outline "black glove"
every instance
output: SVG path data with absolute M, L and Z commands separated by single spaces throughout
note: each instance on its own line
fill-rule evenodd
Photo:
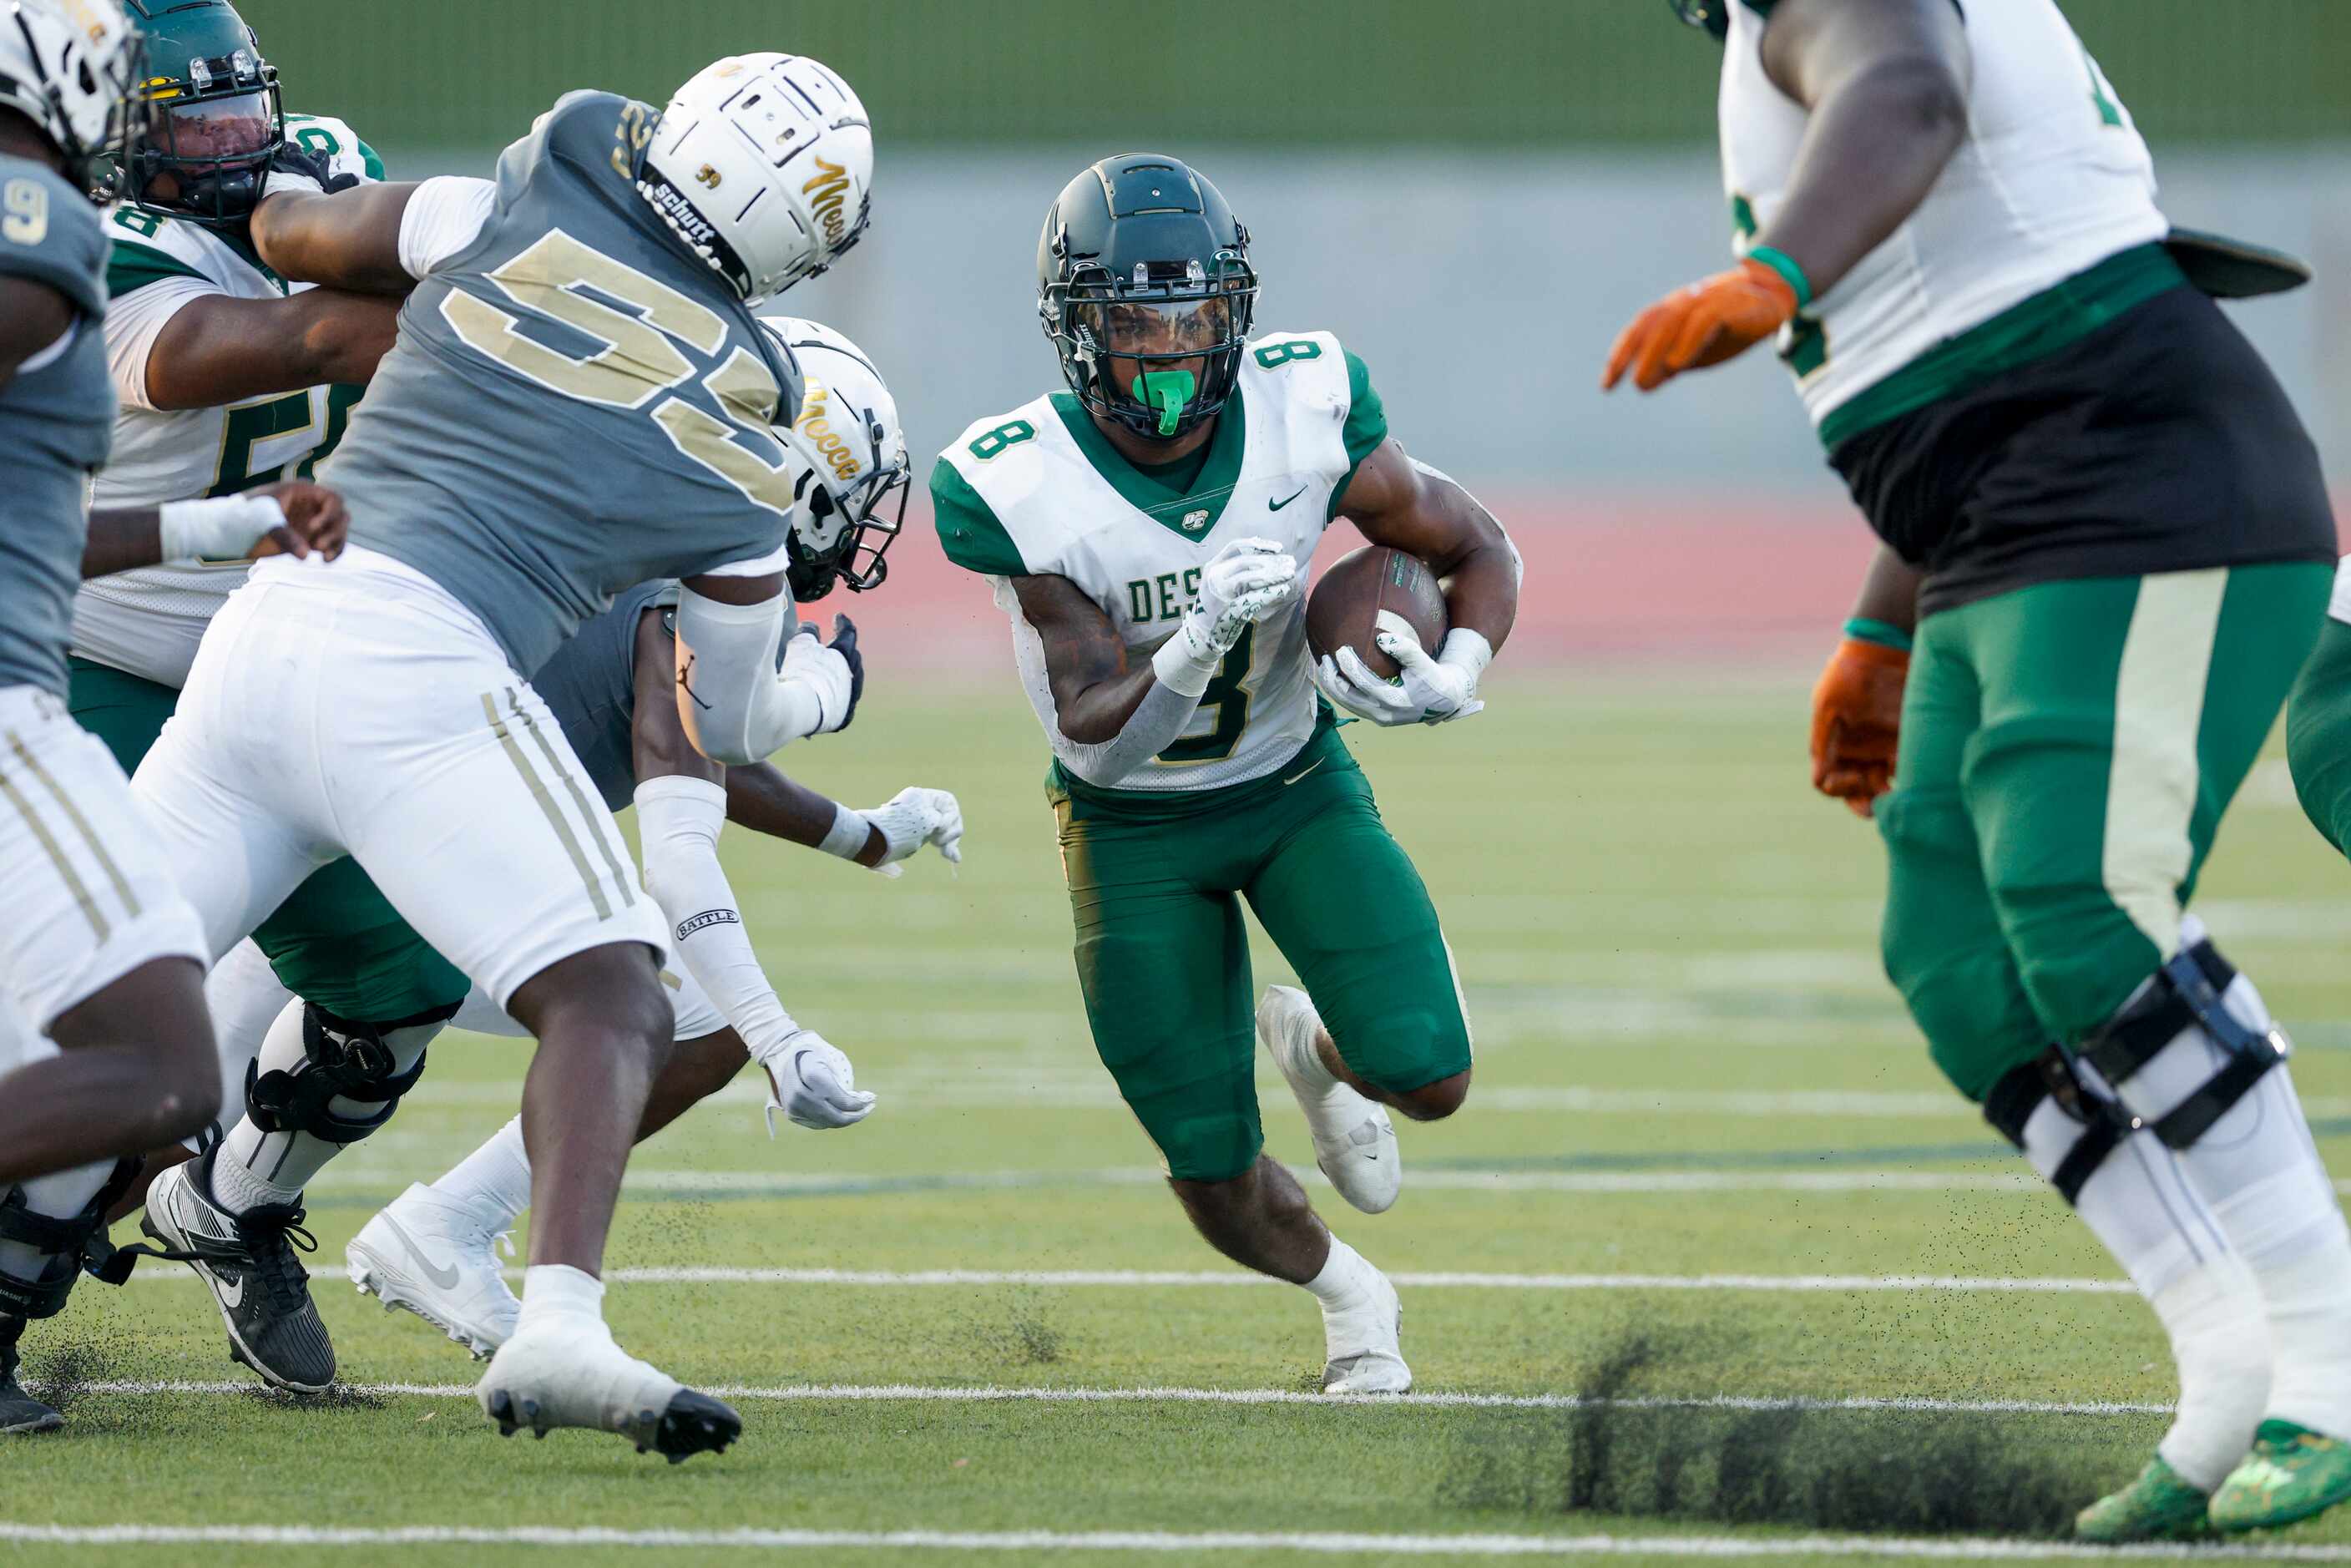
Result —
M 848 712 L 836 730 L 845 730 L 852 720 L 856 707 L 862 697 L 864 677 L 862 657 L 858 650 L 856 628 L 846 615 L 836 614 L 834 625 L 834 635 L 829 646 L 842 656 L 848 664 L 852 675 L 852 689 Z
M 316 183 L 323 193 L 332 193 L 355 187 L 362 182 L 356 174 L 335 172 L 328 155 L 293 142 L 287 142 L 271 157 L 269 174 L 286 173 L 306 178 Z M 265 182 L 264 194 L 269 188 Z

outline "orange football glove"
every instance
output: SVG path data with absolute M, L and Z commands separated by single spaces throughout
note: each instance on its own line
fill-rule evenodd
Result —
M 1844 638 L 1821 676 L 1813 691 L 1810 743 L 1813 784 L 1822 793 L 1843 800 L 1859 817 L 1872 817 L 1874 799 L 1891 789 L 1903 695 L 1910 655 L 1907 652 L 1859 638 Z
M 1614 389 L 1630 367 L 1637 388 L 1649 392 L 1682 371 L 1713 365 L 1736 356 L 1775 332 L 1796 315 L 1800 302 L 1792 285 L 1770 265 L 1749 257 L 1735 267 L 1690 284 L 1650 306 L 1617 337 L 1601 381 L 1604 391 Z

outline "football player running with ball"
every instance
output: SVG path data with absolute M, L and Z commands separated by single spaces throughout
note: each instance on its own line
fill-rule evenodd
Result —
M 1470 1030 L 1433 904 L 1317 694 L 1306 641 L 1301 570 L 1329 520 L 1344 515 L 1371 540 L 1421 557 L 1445 581 L 1452 631 L 1438 656 L 1384 635 L 1380 645 L 1406 664 L 1401 685 L 1382 685 L 1350 649 L 1324 672 L 1331 698 L 1382 724 L 1437 723 L 1478 711 L 1477 682 L 1515 616 L 1519 560 L 1500 526 L 1464 491 L 1395 444 L 1364 365 L 1327 332 L 1250 334 L 1258 284 L 1246 232 L 1211 183 L 1173 158 L 1132 154 L 1101 161 L 1069 183 L 1048 213 L 1039 249 L 1039 306 L 1069 388 L 975 423 L 943 454 L 931 478 L 937 528 L 950 559 L 989 579 L 1012 622 L 1017 665 L 1055 755 L 1048 778 L 1076 925 L 1076 966 L 1097 1051 L 1163 1156 L 1174 1194 L 1210 1245 L 1247 1267 L 1306 1288 L 1324 1314 L 1328 1393 L 1405 1391 L 1397 1295 L 1384 1275 L 1327 1230 L 1290 1171 L 1265 1155 L 1252 1072 L 1252 992 L 1242 898 L 1303 978 L 1306 990 L 1269 987 L 1253 1026 L 1305 1109 L 1320 1165 L 1344 1198 L 1369 1213 L 1393 1203 L 1401 1176 L 1388 1110 L 1431 1121 L 1458 1110 L 1471 1080 Z
M 133 781 L 220 952 L 250 932 L 316 868 L 349 853 L 407 923 L 540 1041 L 523 1095 L 537 1217 L 519 1322 L 481 1381 L 480 1401 L 502 1430 L 601 1427 L 678 1459 L 732 1441 L 740 1418 L 618 1348 L 601 1313 L 603 1247 L 626 1158 L 675 1025 L 659 973 L 672 939 L 567 737 L 527 678 L 617 594 L 653 578 L 680 578 L 674 700 L 693 747 L 719 764 L 749 765 L 793 739 L 845 727 L 859 687 L 854 644 L 793 636 L 785 580 L 795 466 L 778 431 L 799 414 L 799 372 L 750 308 L 835 261 L 862 233 L 872 175 L 871 131 L 854 93 L 815 61 L 764 53 L 719 60 L 683 86 L 664 110 L 601 92 L 569 93 L 501 157 L 497 176 L 325 191 L 275 173 L 250 222 L 256 253 L 279 277 L 405 298 L 396 337 L 329 469 L 352 503 L 352 546 L 332 570 L 262 568 L 214 617 L 174 715 Z M 297 1113 L 330 1133 L 340 1107 L 327 1077 L 294 1084 Z
M 2074 1207 L 2152 1305 L 2168 1333 L 2182 1388 L 2177 1418 L 2137 1479 L 2080 1514 L 2077 1533 L 2103 1542 L 2285 1524 L 2351 1494 L 2351 1240 L 2284 1065 L 2284 1043 L 2256 992 L 2183 909 L 2216 831 L 2321 627 L 2335 533 L 2314 449 L 2273 376 L 2207 296 L 2275 287 L 2274 267 L 2214 243 L 2175 235 L 2155 204 L 2151 159 L 2116 93 L 2051 0 L 1682 0 L 1725 43 L 1720 136 L 1740 264 L 1658 301 L 1619 338 L 1603 378 L 1651 389 L 1776 334 L 1830 458 L 1886 548 L 1819 699 L 1817 779 L 1863 806 L 1886 787 L 1884 698 L 1905 685 L 1889 791 L 1873 802 L 1889 859 L 1883 957 L 1941 1069 Z

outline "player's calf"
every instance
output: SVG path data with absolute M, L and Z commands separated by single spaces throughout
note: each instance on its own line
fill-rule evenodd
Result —
M 2174 1156 L 2100 1086 L 2053 1047 L 2001 1076 L 1985 1101 L 1985 1115 L 2058 1191 L 2126 1270 L 2166 1329 L 2180 1382 L 2179 1412 L 2148 1466 L 2132 1484 L 2088 1507 L 2075 1521 L 2083 1539 L 2112 1542 L 2168 1538 L 2205 1528 L 2205 1500 L 2243 1457 L 2261 1418 L 2270 1383 L 2271 1345 L 2259 1290 L 2189 1186 Z
M 517 989 L 507 1009 L 540 1040 L 525 1088 L 523 1118 L 532 1155 L 536 1220 L 521 1310 L 512 1336 L 498 1349 L 476 1391 L 483 1408 L 505 1434 L 576 1426 L 615 1432 L 678 1461 L 695 1452 L 721 1450 L 740 1433 L 740 1418 L 724 1404 L 694 1392 L 619 1350 L 601 1317 L 602 1281 L 596 1278 L 628 1154 L 642 1122 L 652 1082 L 667 1053 L 674 1019 L 648 946 L 622 941 L 587 949 L 554 963 Z
M 0 1118 L 0 1181 L 80 1166 L 94 1155 L 127 1157 L 202 1133 L 218 1114 L 221 1095 L 215 1048 L 203 998 L 202 971 L 192 960 L 170 956 L 141 964 L 58 1016 L 47 1032 L 62 1054 L 22 1067 L 8 1075 L 10 1114 Z
M 1248 1169 L 1225 1181 L 1171 1180 L 1171 1187 L 1203 1238 L 1235 1262 L 1304 1288 L 1322 1306 L 1326 1334 L 1325 1393 L 1395 1393 L 1409 1390 L 1412 1376 L 1400 1351 L 1401 1304 L 1386 1277 L 1322 1225 L 1299 1182 L 1280 1163 L 1261 1155 Z
M 2225 1530 L 2284 1524 L 2351 1499 L 2351 1238 L 2284 1065 L 2288 1046 L 2251 982 L 2237 973 L 2192 918 L 2184 923 L 2179 949 L 2108 1019 L 2083 1040 L 2078 1053 L 2133 1117 L 2177 1155 L 2180 1168 L 2260 1288 L 2274 1350 L 2268 1399 L 2250 1458 L 2212 1495 L 2211 1521 Z
M 0 1193 L 0 1435 L 47 1432 L 64 1425 L 58 1411 L 27 1393 L 17 1380 L 18 1344 L 29 1321 L 49 1318 L 63 1309 L 82 1265 L 110 1252 L 103 1240 L 106 1212 L 137 1167 L 136 1162 L 105 1162 L 35 1179 Z

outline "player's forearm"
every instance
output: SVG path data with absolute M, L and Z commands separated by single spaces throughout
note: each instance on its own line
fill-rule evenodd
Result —
M 1917 617 L 1917 595 L 1924 573 L 1903 561 L 1889 547 L 1880 545 L 1867 570 L 1853 613 L 1854 621 L 1875 623 L 1907 637 L 1915 632 Z
M 789 742 L 815 732 L 823 717 L 820 697 L 804 685 L 778 676 L 778 650 L 787 629 L 780 599 L 739 605 L 709 599 L 688 587 L 682 589 L 675 620 L 680 714 L 689 738 L 704 756 L 732 768 L 761 762 Z
M 80 575 L 87 580 L 156 565 L 163 561 L 159 509 L 155 507 L 102 508 L 90 513 Z
M 326 384 L 366 384 L 395 340 L 398 302 L 382 297 L 318 287 L 284 298 L 243 301 L 221 294 L 193 302 L 172 316 L 147 359 L 146 380 L 150 401 L 160 410 L 211 408 Z
M 716 841 L 726 810 L 726 791 L 702 780 L 674 778 L 645 781 L 636 790 L 646 887 L 669 924 L 679 958 L 757 1058 L 799 1029 L 771 987 L 747 936 L 736 897 L 716 853 Z
M 369 183 L 327 195 L 293 192 L 266 196 L 254 210 L 250 229 L 252 243 L 263 261 L 281 277 L 366 294 L 405 296 L 416 282 L 400 263 L 401 225 L 416 183 Z
M 1813 108 L 1787 197 L 1755 242 L 1780 251 L 1798 264 L 1815 298 L 1826 293 L 1900 226 L 1925 198 L 1962 141 L 1967 124 L 1964 91 L 1953 75 L 1934 61 L 1909 58 L 1888 61 L 1849 80 Z
M 762 763 L 726 769 L 726 821 L 764 834 L 809 848 L 823 849 L 842 821 L 842 808 L 834 800 L 791 780 L 771 764 Z M 878 827 L 866 823 L 866 841 L 852 858 L 862 866 L 877 865 L 888 850 L 888 839 Z

